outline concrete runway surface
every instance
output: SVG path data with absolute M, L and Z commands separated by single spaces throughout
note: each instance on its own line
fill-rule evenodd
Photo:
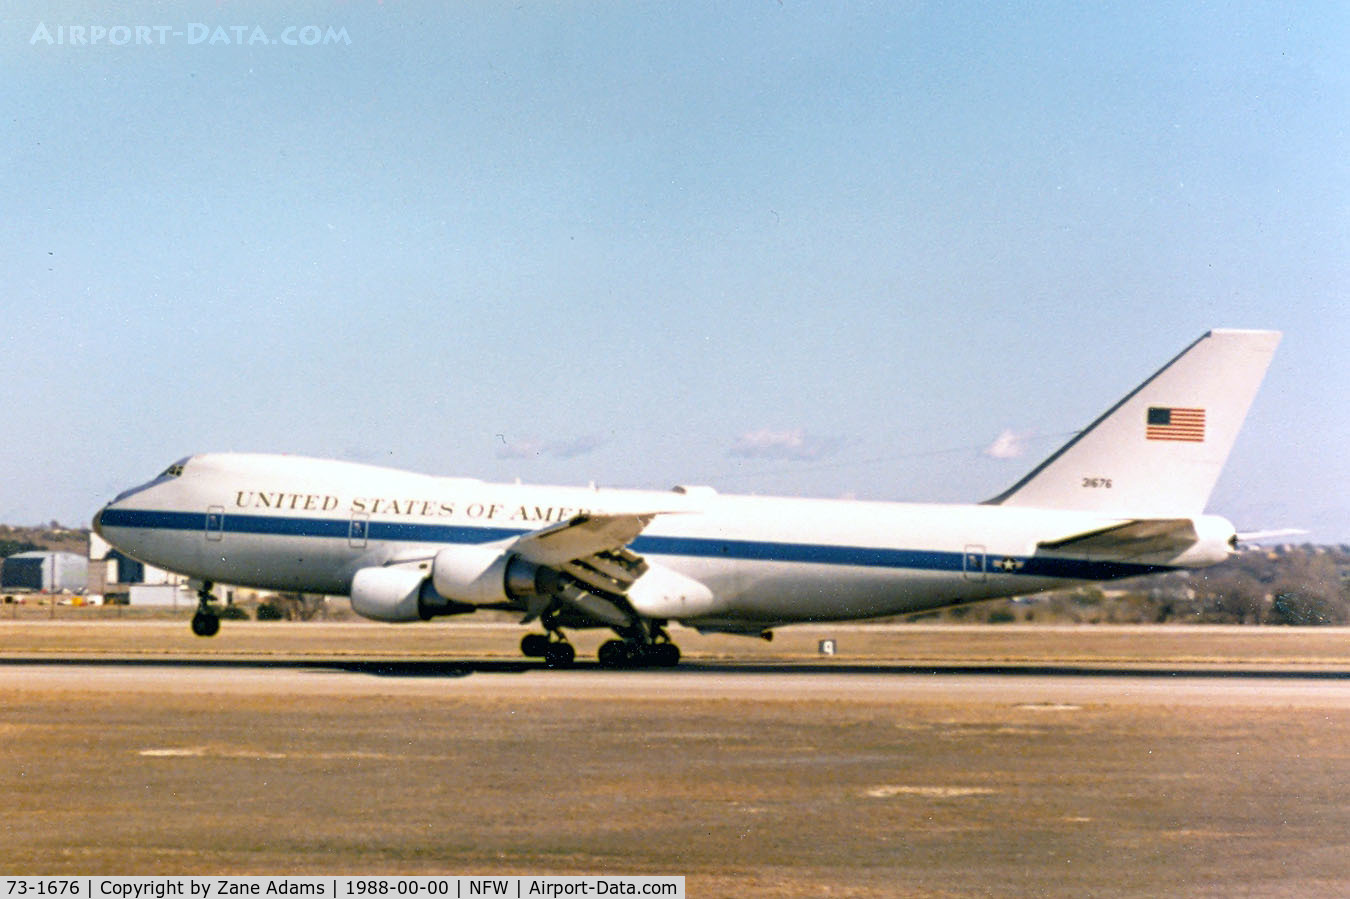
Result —
M 1096 666 L 937 667 L 934 674 L 880 660 L 843 663 L 698 661 L 674 671 L 609 672 L 591 668 L 560 672 L 494 660 L 381 666 L 339 661 L 181 659 L 27 653 L 7 639 L 0 674 L 0 796 L 4 805 L 0 871 L 11 874 L 486 873 L 684 874 L 690 896 L 1349 896 L 1350 677 L 1291 665 L 1226 676 L 1223 669 L 1163 673 Z

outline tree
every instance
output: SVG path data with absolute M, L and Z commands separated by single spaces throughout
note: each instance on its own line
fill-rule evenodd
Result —
M 1337 625 L 1350 623 L 1350 605 L 1334 559 L 1330 555 L 1305 552 L 1289 554 L 1289 564 L 1283 567 L 1271 587 L 1272 603 L 1266 618 L 1269 623 L 1293 625 Z
M 1209 621 L 1259 625 L 1267 616 L 1271 601 L 1269 587 L 1241 565 L 1221 565 L 1207 571 L 1198 572 L 1195 580 L 1196 597 L 1200 599 L 1203 619 Z
M 25 541 L 6 539 L 0 539 L 0 558 L 7 557 L 18 553 L 34 551 L 43 549 L 43 547 L 33 543 Z

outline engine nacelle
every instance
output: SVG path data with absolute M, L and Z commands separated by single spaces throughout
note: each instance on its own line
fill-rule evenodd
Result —
M 372 567 L 359 570 L 353 578 L 350 595 L 353 610 L 364 617 L 385 622 L 404 622 L 427 620 L 437 615 L 458 614 L 473 611 L 474 607 L 449 600 L 438 594 L 431 582 L 421 571 L 399 567 L 381 568 Z
M 523 601 L 534 595 L 553 593 L 557 587 L 557 573 L 551 569 L 543 568 L 519 556 L 505 553 L 498 549 L 469 546 L 457 546 L 441 550 L 433 559 L 431 581 L 439 594 L 457 602 L 480 606 Z

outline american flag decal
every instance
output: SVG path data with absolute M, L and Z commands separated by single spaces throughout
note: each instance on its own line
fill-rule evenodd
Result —
M 1196 442 L 1203 442 L 1205 438 L 1205 410 L 1197 408 L 1149 407 L 1147 413 L 1146 436 L 1147 440 L 1162 440 Z

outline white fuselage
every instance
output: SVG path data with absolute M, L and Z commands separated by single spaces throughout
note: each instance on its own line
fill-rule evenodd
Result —
M 668 492 L 506 484 L 436 477 L 352 463 L 287 456 L 216 454 L 191 457 L 176 476 L 167 475 L 120 496 L 101 511 L 94 525 L 111 544 L 138 560 L 203 580 L 265 589 L 346 595 L 356 571 L 430 557 L 446 546 L 505 547 L 521 535 L 584 513 L 660 512 L 630 546 L 640 556 L 707 585 L 716 599 L 714 610 L 686 624 L 749 632 L 789 622 L 857 619 L 911 612 L 999 596 L 1026 594 L 1070 584 L 1215 563 L 1227 554 L 1205 545 L 1174 558 L 1124 562 L 1040 551 L 1037 543 L 1110 526 L 1121 520 L 1099 514 L 990 505 L 933 505 L 723 495 L 701 488 Z M 1231 527 L 1214 518 L 1218 531 Z

